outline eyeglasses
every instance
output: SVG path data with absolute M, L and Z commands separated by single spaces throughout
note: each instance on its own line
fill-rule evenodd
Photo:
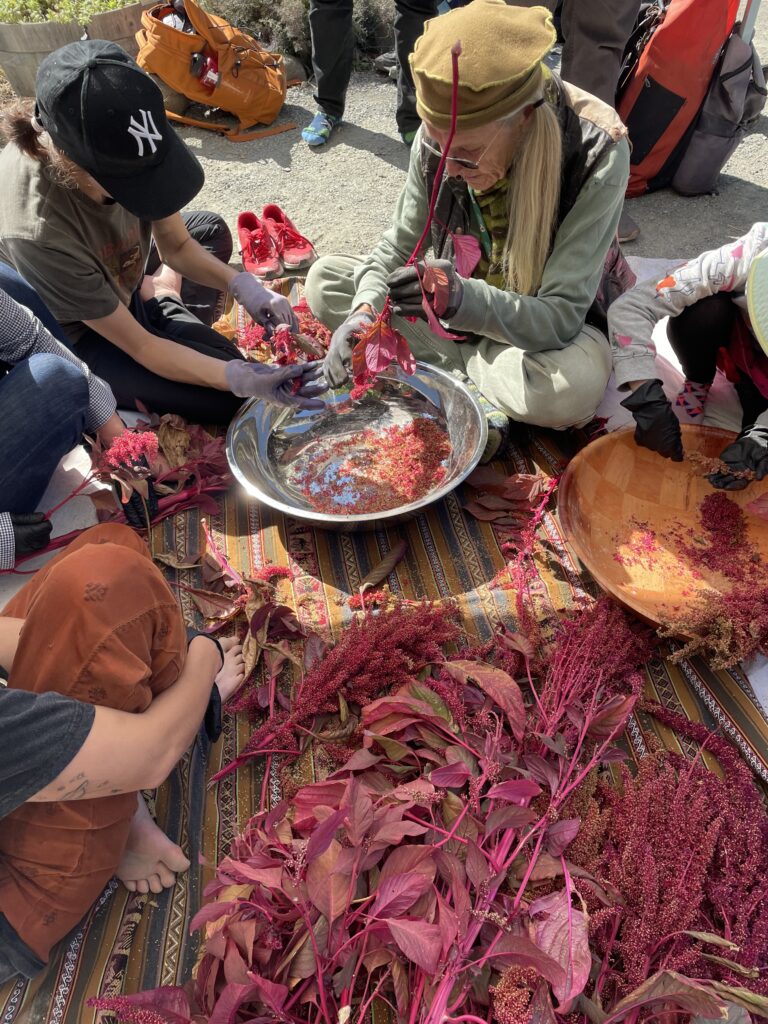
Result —
M 446 161 L 468 170 L 475 170 L 479 169 L 480 163 L 487 152 L 502 130 L 502 126 L 494 134 L 476 161 L 448 156 Z M 435 144 L 433 145 L 429 142 L 423 139 L 422 144 L 425 149 L 431 153 L 441 158 L 443 155 L 442 150 Z
M 446 161 L 468 170 L 479 170 L 480 162 L 503 129 L 504 124 L 502 123 L 489 141 L 476 161 L 448 156 Z M 422 146 L 430 152 L 435 155 L 442 158 L 443 154 L 442 151 L 437 144 L 432 145 L 427 140 L 422 140 Z M 540 98 L 530 105 L 532 110 L 540 106 L 545 102 L 544 98 Z M 510 115 L 507 115 L 507 121 Z M 514 113 L 518 113 L 517 109 Z

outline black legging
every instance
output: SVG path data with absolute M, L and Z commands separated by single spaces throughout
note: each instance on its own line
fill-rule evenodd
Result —
M 703 384 L 711 384 L 714 379 L 719 348 L 727 346 L 739 312 L 729 295 L 721 293 L 700 300 L 675 317 L 668 320 L 667 335 L 673 349 L 679 360 L 686 379 Z M 749 377 L 741 373 L 735 387 L 742 406 L 742 426 L 752 424 L 760 413 L 768 407 L 768 403 Z
M 194 422 L 215 425 L 227 425 L 244 401 L 230 393 L 211 388 L 172 381 L 150 371 L 92 329 L 88 329 L 74 346 L 74 351 L 95 373 L 110 384 L 120 408 L 135 409 L 138 401 L 150 411 L 160 414 L 174 413 Z M 181 301 L 171 296 L 142 301 L 137 291 L 132 297 L 130 309 L 137 321 L 151 333 L 217 359 L 228 360 L 243 358 L 234 344 L 212 329 L 211 325 L 218 315 L 221 295 L 216 289 L 183 280 Z M 232 237 L 224 220 L 214 213 L 191 213 L 183 216 L 192 237 L 223 262 L 228 263 L 232 253 Z M 160 266 L 160 258 L 154 245 L 147 266 L 147 273 L 153 273 Z

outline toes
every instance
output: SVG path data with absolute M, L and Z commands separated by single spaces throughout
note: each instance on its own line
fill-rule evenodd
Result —
M 121 880 L 125 888 L 130 892 L 137 892 L 137 881 L 133 880 L 128 881 L 124 880 Z
M 151 874 L 147 880 L 150 891 L 155 894 L 160 894 L 163 890 L 163 885 L 158 874 Z
M 176 874 L 161 862 L 158 865 L 158 877 L 163 888 L 169 888 L 175 885 L 176 879 Z
M 136 882 L 137 889 L 135 890 L 142 894 L 148 894 L 149 890 L 149 887 L 147 879 L 141 879 Z

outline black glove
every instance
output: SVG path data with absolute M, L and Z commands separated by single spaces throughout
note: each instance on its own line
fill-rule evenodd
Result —
M 27 514 L 10 514 L 13 531 L 16 555 L 28 554 L 46 547 L 49 542 L 52 530 L 52 522 L 41 513 L 31 513 Z
M 423 304 L 423 287 L 437 316 L 448 321 L 457 313 L 463 298 L 463 284 L 451 260 L 436 259 L 400 268 L 388 276 L 387 285 L 391 302 L 395 313 L 402 316 L 427 319 Z M 438 293 L 431 287 L 428 271 L 431 266 L 438 274 L 445 277 L 445 287 Z
M 671 404 L 665 395 L 660 380 L 654 379 L 643 383 L 620 404 L 631 412 L 636 422 L 635 437 L 636 443 L 674 461 L 682 461 L 684 456 L 681 437 L 680 424 L 672 409 Z
M 736 472 L 753 471 L 757 480 L 762 480 L 768 473 L 768 426 L 754 424 L 745 428 L 734 442 L 724 449 L 720 456 L 721 461 L 727 464 Z M 733 490 L 744 489 L 750 481 L 726 472 L 709 474 L 708 478 L 713 486 L 720 489 Z
M 137 490 L 133 490 L 127 503 L 122 501 L 122 492 L 118 481 L 113 482 L 116 496 L 125 516 L 127 524 L 136 529 L 149 529 L 152 521 L 157 515 L 159 511 L 157 494 L 154 489 L 152 479 L 148 476 L 149 468 L 146 459 L 142 457 L 141 464 L 147 472 L 145 479 L 148 491 L 146 501 L 142 497 Z

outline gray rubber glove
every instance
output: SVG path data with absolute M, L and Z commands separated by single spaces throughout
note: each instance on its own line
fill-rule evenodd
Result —
M 326 380 L 333 388 L 337 388 L 344 384 L 349 376 L 349 367 L 352 351 L 359 340 L 359 335 L 366 331 L 374 321 L 374 316 L 366 311 L 361 310 L 350 314 L 332 336 L 328 352 L 323 363 L 323 372 Z
M 663 390 L 660 379 L 646 381 L 621 402 L 622 406 L 631 412 L 636 422 L 635 437 L 636 443 L 674 461 L 683 461 L 684 454 L 683 450 L 680 424 Z
M 733 443 L 726 447 L 719 458 L 736 472 L 753 471 L 757 480 L 762 480 L 768 473 L 768 426 L 757 423 L 745 428 Z M 708 475 L 709 480 L 717 489 L 736 490 L 744 489 L 750 481 L 729 473 L 723 472 Z
M 15 514 L 11 513 L 10 517 L 13 531 L 16 555 L 27 554 L 45 548 L 49 542 L 52 530 L 52 523 L 41 513 Z
M 278 367 L 237 359 L 228 362 L 225 370 L 228 387 L 234 395 L 244 398 L 257 398 L 280 406 L 305 410 L 315 410 L 323 408 L 325 404 L 318 396 L 328 390 L 327 385 L 319 380 L 322 375 L 322 365 L 319 361 Z M 293 386 L 295 381 L 300 381 L 300 387 L 294 393 Z
M 298 331 L 298 321 L 287 298 L 269 289 L 250 273 L 243 271 L 235 276 L 229 284 L 229 292 L 246 310 L 252 318 L 264 328 L 267 338 L 271 337 L 274 328 L 280 324 L 288 324 L 293 332 Z
M 427 316 L 423 306 L 422 285 L 436 316 L 448 320 L 455 315 L 461 304 L 463 296 L 463 284 L 451 260 L 438 259 L 429 261 L 427 265 L 421 261 L 409 267 L 400 268 L 392 273 L 387 280 L 390 298 L 396 314 L 406 317 L 416 317 L 426 320 Z M 435 293 L 429 286 L 429 278 L 425 281 L 424 276 L 429 266 L 447 276 L 447 290 L 445 294 Z

